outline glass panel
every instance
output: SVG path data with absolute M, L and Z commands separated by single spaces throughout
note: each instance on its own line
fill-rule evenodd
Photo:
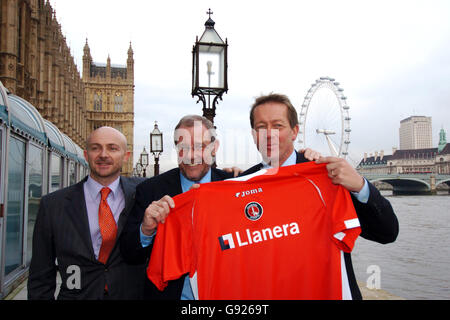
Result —
M 84 166 L 82 166 L 82 172 L 81 179 L 83 179 L 87 176 L 89 172 L 88 169 Z
M 3 143 L 2 136 L 3 132 L 0 128 L 0 183 L 2 183 L 1 185 L 3 188 L 2 173 L 2 167 L 3 169 L 2 162 L 3 156 L 2 151 L 3 147 Z M 0 194 L 0 203 L 4 203 L 2 201 L 2 194 Z M 1 242 L 1 238 L 0 236 L 0 240 Z M 1 93 L 0 95 L 1 97 Z M 1 191 L 0 193 L 2 193 Z M 0 246 L 1 248 L 1 244 Z M 1 254 L 0 256 L 1 258 Z
M 31 128 L 41 133 L 43 130 L 42 126 L 38 118 L 37 119 L 38 115 L 36 115 L 37 111 L 32 110 L 33 106 L 28 104 L 20 98 L 15 96 L 10 96 L 9 102 L 10 106 L 9 111 L 18 119 Z
M 202 50 L 200 49 L 207 46 L 200 46 L 199 59 L 199 87 L 216 88 L 224 88 L 224 70 L 223 66 L 224 56 L 224 51 L 223 47 L 219 47 L 220 51 L 218 52 Z
M 3 162 L 2 164 L 3 158 L 3 136 L 3 132 L 1 128 L 0 129 L 0 187 L 1 185 L 0 192 L 0 203 L 3 204 L 3 192 L 4 181 L 2 180 L 3 168 Z M 3 255 L 3 248 L 2 244 L 3 234 L 3 217 L 0 217 L 0 266 L 1 264 L 1 258 Z M 0 274 L 0 280 L 1 278 L 1 272 Z M 1 96 L 1 91 L 0 93 L 0 98 Z
M 215 29 L 206 28 L 206 29 L 200 39 L 199 42 L 205 43 L 209 43 L 224 44 L 223 40 L 221 38 L 215 30 Z
M 0 92 L 0 105 L 1 105 L 5 106 L 6 104 L 2 94 Z
M 72 185 L 76 183 L 76 172 L 75 163 L 74 161 L 70 161 L 69 164 L 69 185 Z
M 25 163 L 25 143 L 11 136 L 9 143 L 8 162 L 8 184 L 7 201 L 6 224 L 5 269 L 5 275 L 8 275 L 22 264 L 23 248 L 23 225 L 24 203 Z
M 84 168 L 82 164 L 79 164 L 78 171 L 79 169 L 79 176 L 78 181 L 82 180 L 83 179 L 85 175 L 84 174 Z
M 51 157 L 50 179 L 49 193 L 53 192 L 60 189 L 62 184 L 61 163 L 61 157 L 55 154 L 52 154 Z
M 117 92 L 116 91 L 114 98 L 114 111 L 117 112 L 123 112 L 123 95 L 121 93 Z
M 43 166 L 42 157 L 43 153 L 42 149 L 30 144 L 29 151 L 28 160 L 27 164 L 28 164 L 29 181 L 28 196 L 28 219 L 27 242 L 27 263 L 31 262 L 32 242 L 32 237 L 40 200 L 42 196 L 43 170 Z
M 94 111 L 102 111 L 102 96 L 101 92 L 96 92 L 94 95 Z

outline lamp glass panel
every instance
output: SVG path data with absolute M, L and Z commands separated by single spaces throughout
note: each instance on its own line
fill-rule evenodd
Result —
M 204 32 L 199 41 L 200 42 L 209 43 L 224 44 L 223 40 L 221 38 L 215 30 L 216 29 L 211 29 L 207 28 Z
M 199 87 L 208 88 L 224 88 L 224 47 L 215 47 L 200 45 L 199 48 Z
M 162 152 L 162 136 L 158 134 L 159 135 L 152 135 L 151 138 L 151 152 Z
M 146 152 L 145 154 L 141 154 L 141 162 L 143 167 L 146 167 L 148 164 L 148 155 Z

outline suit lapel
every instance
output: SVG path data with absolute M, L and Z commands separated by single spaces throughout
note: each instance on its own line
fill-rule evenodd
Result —
M 251 171 L 252 172 L 248 172 L 251 173 L 249 174 L 254 173 L 264 168 L 264 164 L 262 163 L 258 163 L 260 164 L 255 165 Z
M 173 194 L 168 194 L 173 197 L 174 196 L 183 193 L 181 185 L 180 170 L 179 168 L 175 168 L 171 173 L 171 175 L 166 178 L 164 182 L 167 183 L 168 187 L 167 190 Z
M 120 185 L 123 191 L 125 200 L 125 205 L 119 217 L 117 238 L 119 238 L 120 234 L 124 227 L 125 223 L 133 204 L 135 192 L 135 185 L 130 182 L 127 178 L 121 177 L 120 178 Z
M 86 206 L 86 201 L 85 201 L 83 185 L 87 178 L 73 186 L 72 190 L 66 194 L 65 201 L 65 211 L 71 220 L 76 230 L 80 235 L 82 241 L 86 247 L 92 257 L 95 257 L 91 238 L 88 217 Z
M 309 160 L 305 158 L 303 153 L 300 153 L 296 151 L 296 161 L 297 165 L 299 163 L 309 162 Z
M 220 180 L 220 179 L 214 168 L 212 168 L 211 171 L 211 181 L 216 181 Z

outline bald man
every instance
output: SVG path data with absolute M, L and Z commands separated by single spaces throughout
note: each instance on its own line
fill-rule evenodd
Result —
M 28 283 L 28 299 L 64 299 L 77 300 L 140 299 L 142 291 L 142 274 L 145 269 L 145 265 L 128 265 L 123 261 L 117 242 L 133 204 L 135 188 L 142 179 L 121 177 L 120 172 L 122 166 L 130 157 L 125 136 L 114 128 L 108 127 L 101 127 L 91 133 L 87 140 L 84 155 L 90 167 L 90 175 L 78 183 L 42 197 L 34 231 L 32 254 Z M 56 276 L 58 271 L 62 281 L 60 289 L 57 290 Z

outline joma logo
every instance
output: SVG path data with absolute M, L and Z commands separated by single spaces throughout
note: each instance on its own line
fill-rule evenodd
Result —
M 249 190 L 238 192 L 235 195 L 236 198 L 240 197 L 244 197 L 249 195 L 256 194 L 264 191 L 263 190 L 262 188 L 254 188 L 256 189 Z

